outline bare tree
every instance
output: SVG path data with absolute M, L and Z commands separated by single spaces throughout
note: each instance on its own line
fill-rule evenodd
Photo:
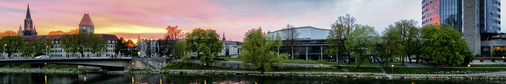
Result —
M 356 19 L 348 14 L 345 15 L 347 16 L 339 16 L 335 23 L 331 25 L 331 32 L 330 30 L 329 35 L 327 38 L 326 44 L 329 44 L 329 48 L 326 51 L 327 53 L 332 54 L 336 54 L 336 59 L 338 59 L 337 62 L 340 63 L 342 62 L 343 58 L 342 54 L 346 53 L 348 55 L 348 59 L 351 59 L 349 51 L 345 51 L 347 50 L 345 47 L 344 42 L 347 38 L 348 40 L 349 35 L 358 25 L 355 23 Z M 351 63 L 351 61 L 348 61 L 348 63 Z
M 288 23 L 286 27 L 282 29 L 283 37 L 286 39 L 284 39 L 288 44 L 289 48 L 290 46 L 290 52 L 289 50 L 291 57 L 292 60 L 294 56 L 294 46 L 296 42 L 298 37 L 300 34 L 301 33 L 297 32 L 293 26 L 289 24 Z

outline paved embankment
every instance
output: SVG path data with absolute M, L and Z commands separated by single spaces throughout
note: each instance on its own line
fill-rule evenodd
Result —
M 448 79 L 465 80 L 463 79 L 470 80 L 506 80 L 506 71 L 496 72 L 483 73 L 465 74 L 445 74 L 447 75 L 439 74 L 387 74 L 381 73 L 359 72 L 264 72 L 266 73 L 261 75 L 259 71 L 246 71 L 226 70 L 163 70 L 159 71 L 139 71 L 127 72 L 130 73 L 141 73 L 164 74 L 187 75 L 235 75 L 258 76 L 276 76 L 299 77 L 328 77 L 351 78 L 359 78 L 382 79 Z M 112 73 L 127 73 L 125 72 L 109 72 Z
M 0 69 L 0 72 L 12 72 L 27 73 L 84 73 L 86 72 L 80 71 L 73 71 L 61 70 L 45 69 L 37 69 L 33 68 L 35 69 Z

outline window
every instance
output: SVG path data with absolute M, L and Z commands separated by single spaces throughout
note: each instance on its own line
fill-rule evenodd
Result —
M 492 59 L 491 62 L 495 62 L 495 59 Z
M 484 62 L 483 58 L 481 61 L 480 59 L 480 62 Z

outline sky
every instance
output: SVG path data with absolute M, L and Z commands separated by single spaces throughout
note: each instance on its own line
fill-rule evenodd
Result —
M 312 26 L 317 28 L 330 29 L 330 25 L 333 24 L 338 17 L 349 14 L 357 19 L 356 23 L 375 27 L 376 31 L 380 34 L 389 25 L 397 21 L 405 19 L 412 19 L 419 22 L 417 26 L 421 26 L 421 0 L 0 0 L 0 32 L 11 30 L 17 32 L 19 27 L 25 18 L 27 6 L 29 4 L 32 19 L 39 35 L 46 35 L 51 31 L 58 31 L 56 30 L 68 31 L 71 29 L 78 28 L 78 24 L 85 13 L 89 13 L 95 27 L 95 34 L 112 34 L 136 41 L 138 34 L 141 38 L 152 39 L 162 38 L 166 30 L 167 26 L 177 26 L 185 32 L 190 32 L 193 28 L 213 29 L 217 31 L 220 35 L 224 33 L 227 40 L 242 41 L 244 35 L 249 29 L 261 27 L 265 31 L 275 31 L 283 28 L 288 24 L 298 27 L 307 26 Z M 501 9 L 506 9 L 504 5 Z M 502 28 L 506 28 L 504 24 Z

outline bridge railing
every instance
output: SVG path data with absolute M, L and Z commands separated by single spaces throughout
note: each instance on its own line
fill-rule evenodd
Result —
M 42 58 L 26 57 L 12 57 L 10 58 L 0 58 L 0 60 L 16 60 L 31 59 L 38 59 L 42 60 L 47 59 L 132 59 L 132 57 L 56 57 Z

